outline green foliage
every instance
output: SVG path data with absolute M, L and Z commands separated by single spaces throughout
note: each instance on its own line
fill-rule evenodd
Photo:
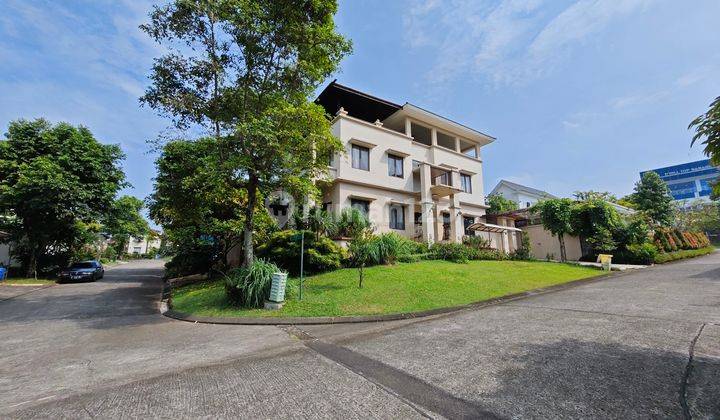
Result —
M 658 255 L 658 248 L 652 244 L 645 242 L 646 243 L 635 244 L 631 244 L 626 247 L 626 254 L 624 257 L 626 263 L 648 265 L 653 263 Z
M 510 254 L 509 258 L 513 260 L 532 260 L 531 245 L 529 237 L 528 232 L 522 232 L 521 243 L 519 247 L 514 251 Z
M 653 225 L 662 226 L 669 226 L 673 220 L 673 200 L 668 187 L 658 174 L 652 171 L 645 172 L 640 181 L 636 184 L 633 199 L 636 209 L 646 216 Z
M 176 0 L 154 8 L 148 23 L 141 28 L 167 50 L 167 54 L 157 59 L 150 77 L 152 83 L 141 100 L 156 110 L 172 117 L 175 125 L 182 128 L 196 124 L 204 125 L 213 131 L 217 154 L 210 166 L 213 177 L 220 179 L 232 190 L 242 189 L 247 191 L 243 225 L 244 264 L 249 265 L 253 259 L 256 206 L 263 196 L 280 189 L 287 190 L 297 197 L 317 194 L 315 180 L 325 175 L 327 167 L 324 157 L 343 146 L 332 134 L 323 108 L 307 100 L 318 86 L 336 70 L 342 58 L 351 51 L 351 44 L 337 33 L 333 18 L 338 6 L 335 0 L 316 0 L 299 5 L 292 0 L 260 1 L 191 2 Z M 220 220 L 238 220 L 233 214 Z
M 351 208 L 344 208 L 340 213 L 335 223 L 335 227 L 334 236 L 348 238 L 355 238 L 372 228 L 371 222 L 365 213 L 355 208 L 349 207 Z
M 518 205 L 516 202 L 506 198 L 501 195 L 497 194 L 487 196 L 486 204 L 490 207 L 486 210 L 488 214 L 499 214 L 518 209 Z
M 585 191 L 576 191 L 572 194 L 577 201 L 600 200 L 612 202 L 616 202 L 619 200 L 614 195 L 606 191 L 600 191 L 589 190 Z
M 541 201 L 537 203 L 532 207 L 532 211 L 539 214 L 544 228 L 549 231 L 554 235 L 558 237 L 560 243 L 561 257 L 561 261 L 566 261 L 566 252 L 564 240 L 564 236 L 573 232 L 572 217 L 572 208 L 574 204 L 572 200 L 564 198 L 558 199 L 550 199 Z
M 199 246 L 193 249 L 182 249 L 173 256 L 165 265 L 165 278 L 175 278 L 189 275 L 209 273 L 211 269 L 214 258 L 214 248 L 209 245 L 205 246 Z
M 378 247 L 373 245 L 372 240 L 372 235 L 367 231 L 358 235 L 350 242 L 348 252 L 349 250 L 350 264 L 358 269 L 358 275 L 359 279 L 358 283 L 358 287 L 362 289 L 364 277 L 364 270 L 366 266 L 374 261 L 380 260 L 378 254 L 377 256 Z
M 596 251 L 611 251 L 615 249 L 617 245 L 613 238 L 613 231 L 621 224 L 621 220 L 616 210 L 605 201 L 598 198 L 574 203 L 571 208 L 571 215 L 572 233 L 583 237 Z
M 485 260 L 500 261 L 509 259 L 512 256 L 509 256 L 503 252 L 495 249 L 485 249 L 483 250 L 479 250 L 475 251 L 471 250 L 471 259 L 476 260 Z
M 300 275 L 301 232 L 294 230 L 286 230 L 272 233 L 267 241 L 257 248 L 258 257 L 271 261 L 288 271 L 293 275 Z M 304 242 L 305 249 L 304 272 L 310 274 L 323 272 L 337 269 L 341 267 L 343 262 L 347 257 L 346 251 L 330 239 L 323 236 L 319 237 L 309 231 L 305 231 Z
M 709 157 L 712 163 L 716 166 L 720 165 L 720 95 L 710 105 L 708 111 L 704 114 L 699 116 L 692 121 L 688 128 L 695 128 L 695 133 L 691 142 L 692 147 L 697 141 L 702 140 L 701 142 L 704 146 L 704 154 Z M 720 185 L 714 183 L 713 188 L 713 196 L 720 196 Z
M 470 259 L 474 259 L 478 255 L 478 251 L 458 243 L 443 243 L 439 242 L 433 244 L 430 248 L 430 252 L 433 259 L 445 260 L 460 263 L 467 263 Z
M 394 232 L 390 232 L 372 236 L 369 241 L 369 246 L 375 249 L 371 254 L 373 258 L 368 262 L 368 265 L 385 264 L 395 264 L 400 257 L 414 253 L 417 249 L 415 242 L 400 235 Z
M 5 140 L 0 142 L 0 228 L 11 233 L 11 240 L 18 245 L 14 248 L 15 254 L 22 262 L 28 277 L 32 276 L 39 261 L 48 262 L 52 260 L 51 266 L 61 266 L 67 263 L 73 253 L 86 245 L 91 236 L 85 227 L 100 219 L 110 208 L 117 191 L 127 185 L 119 162 L 125 157 L 117 145 L 105 145 L 96 140 L 86 127 L 75 127 L 65 123 L 53 125 L 42 119 L 32 121 L 18 120 L 10 123 Z
M 711 246 L 698 249 L 688 250 L 683 250 L 671 252 L 661 253 L 656 256 L 655 261 L 656 264 L 661 264 L 677 260 L 696 257 L 709 254 L 715 252 L 715 248 Z
M 257 258 L 252 264 L 247 267 L 243 267 L 234 269 L 225 276 L 225 289 L 227 298 L 232 304 L 250 308 L 255 308 L 262 307 L 265 301 L 269 296 L 272 283 L 272 274 L 282 271 L 276 265 Z
M 135 197 L 126 195 L 120 197 L 114 201 L 108 212 L 104 215 L 103 219 L 104 231 L 112 236 L 114 242 L 113 246 L 117 255 L 122 255 L 126 253 L 128 241 L 132 237 L 143 237 L 151 232 L 148 223 L 142 215 L 141 211 L 144 206 L 143 201 Z
M 463 244 L 471 248 L 479 249 L 486 249 L 490 248 L 490 240 L 482 236 L 474 235 L 463 236 Z
M 153 192 L 147 200 L 151 218 L 163 227 L 168 240 L 180 254 L 206 255 L 210 259 L 202 266 L 209 266 L 217 262 L 227 266 L 231 250 L 242 245 L 244 234 L 245 210 L 247 203 L 247 190 L 228 181 L 221 163 L 222 158 L 214 139 L 205 138 L 195 141 L 174 141 L 165 145 L 160 156 L 156 161 L 157 173 Z M 275 221 L 259 200 L 255 208 L 255 234 L 253 238 L 256 244 L 265 241 L 270 233 L 277 229 Z

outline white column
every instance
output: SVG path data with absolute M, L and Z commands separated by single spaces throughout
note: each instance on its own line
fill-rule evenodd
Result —
M 460 139 L 457 137 L 454 138 L 455 142 L 455 150 L 459 153 L 461 153 L 460 143 Z
M 434 219 L 434 207 L 430 190 L 431 184 L 431 169 L 429 165 L 423 163 L 420 167 L 421 195 L 421 213 L 422 211 L 421 221 L 423 237 L 423 241 L 429 244 L 434 243 L 436 239 L 435 228 L 433 225 Z
M 406 118 L 405 119 L 405 134 L 408 136 L 412 136 L 411 127 L 411 123 L 410 119 Z
M 431 128 L 431 143 L 433 146 L 437 146 L 437 131 L 435 128 Z
M 459 198 L 456 194 L 450 195 L 450 209 L 449 207 L 450 215 L 450 242 L 461 243 L 464 233 L 464 227 L 463 223 L 461 210 L 459 202 Z

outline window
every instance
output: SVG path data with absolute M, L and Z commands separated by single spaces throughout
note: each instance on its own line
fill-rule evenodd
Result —
M 369 149 L 365 147 L 352 144 L 352 168 L 359 169 L 369 171 Z
M 133 249 L 133 253 L 137 254 L 141 253 L 141 247 L 137 246 L 139 247 L 134 247 Z
M 464 174 L 460 174 L 461 184 L 461 190 L 467 193 L 472 193 L 472 189 L 471 176 L 469 175 Z
M 404 208 L 399 205 L 390 205 L 390 228 L 397 230 L 405 230 L 404 215 Z
M 365 214 L 366 216 L 369 212 L 369 201 L 356 199 L 351 199 L 351 207 L 359 210 Z
M 421 225 L 422 223 L 422 213 L 420 212 L 415 212 L 414 215 L 414 224 L 417 225 Z
M 388 172 L 389 176 L 392 176 L 402 178 L 404 177 L 403 166 L 404 158 L 388 154 Z
M 322 210 L 328 212 L 330 210 L 332 203 L 333 202 L 324 202 L 322 205 Z
M 531 203 L 529 202 L 530 201 L 526 202 L 526 208 L 527 208 L 531 207 Z
M 464 215 L 463 220 L 465 235 L 470 236 L 474 236 L 475 232 L 467 228 L 475 222 L 475 218 L 470 216 L 465 216 Z

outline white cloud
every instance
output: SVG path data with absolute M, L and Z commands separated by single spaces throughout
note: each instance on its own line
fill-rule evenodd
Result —
M 663 89 L 658 91 L 640 94 L 630 95 L 616 98 L 611 101 L 611 105 L 614 109 L 619 110 L 634 107 L 651 105 L 660 102 L 672 94 L 670 90 Z
M 604 30 L 612 21 L 636 13 L 651 4 L 656 0 L 577 0 L 557 14 L 549 14 L 552 4 L 543 4 L 543 0 L 453 0 L 441 3 L 435 0 L 411 0 L 408 13 L 404 21 L 406 32 L 406 42 L 411 48 L 433 48 L 435 57 L 433 68 L 428 75 L 429 82 L 441 83 L 470 75 L 479 76 L 495 84 L 518 84 L 535 78 L 546 72 L 579 43 L 585 39 Z

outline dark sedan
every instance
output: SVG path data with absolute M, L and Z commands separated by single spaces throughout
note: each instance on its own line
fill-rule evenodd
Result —
M 69 281 L 95 281 L 104 277 L 104 268 L 100 262 L 94 260 L 92 261 L 87 261 L 75 263 L 60 272 L 59 279 L 60 282 Z

